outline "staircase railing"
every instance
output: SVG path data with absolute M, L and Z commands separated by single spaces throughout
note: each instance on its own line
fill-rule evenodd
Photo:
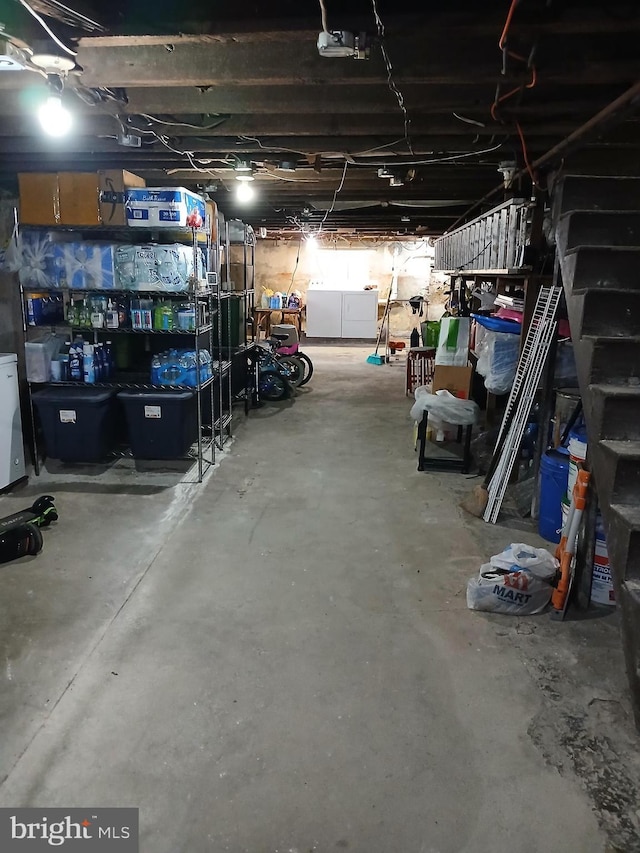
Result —
M 531 204 L 528 200 L 514 198 L 503 203 L 462 226 L 435 240 L 435 262 L 434 269 L 441 271 L 475 270 L 511 272 L 523 266 L 524 250 L 528 243 L 527 226 L 529 209 Z

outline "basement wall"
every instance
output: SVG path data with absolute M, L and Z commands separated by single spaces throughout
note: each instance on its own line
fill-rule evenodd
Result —
M 397 273 L 397 303 L 393 304 L 391 315 L 391 330 L 394 335 L 408 337 L 413 327 L 427 318 L 427 308 L 423 317 L 414 316 L 406 300 L 419 294 L 429 300 L 428 319 L 437 319 L 442 315 L 446 298 L 443 294 L 445 287 L 441 276 L 432 275 L 434 251 L 426 239 L 407 241 L 375 241 L 332 237 L 315 249 L 306 241 L 258 239 L 256 247 L 256 302 L 258 306 L 264 288 L 287 293 L 297 289 L 304 295 L 313 281 L 314 286 L 350 289 L 360 289 L 369 284 L 378 290 L 381 314 L 391 286 L 393 274 Z

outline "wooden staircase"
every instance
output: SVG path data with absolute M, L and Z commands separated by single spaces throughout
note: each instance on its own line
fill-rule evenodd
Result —
M 609 556 L 622 623 L 622 638 L 636 724 L 640 729 L 640 177 L 589 177 L 567 174 L 556 183 L 552 196 L 555 234 L 569 316 L 588 436 L 588 457 L 596 485 L 607 536 Z

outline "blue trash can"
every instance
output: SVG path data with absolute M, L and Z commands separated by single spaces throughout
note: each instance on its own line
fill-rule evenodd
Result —
M 566 495 L 568 485 L 569 467 L 569 458 L 567 449 L 562 448 L 558 450 L 547 451 L 541 459 L 540 480 L 540 498 L 538 531 L 543 538 L 554 543 L 560 543 L 560 532 L 562 525 L 562 502 Z
M 116 438 L 116 391 L 112 389 L 93 388 L 89 386 L 70 387 L 64 386 L 47 388 L 33 393 L 32 399 L 40 417 L 47 455 L 65 462 L 100 462 L 114 446 Z
M 130 391 L 121 391 L 118 397 L 124 407 L 128 431 L 128 438 L 134 458 L 165 460 L 184 457 L 191 446 L 197 439 L 197 404 L 195 393 L 191 391 L 160 392 Z

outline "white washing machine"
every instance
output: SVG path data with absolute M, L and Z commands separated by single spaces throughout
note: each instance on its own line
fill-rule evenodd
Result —
M 17 369 L 17 354 L 0 353 L 0 489 L 4 488 L 25 476 L 25 467 Z

